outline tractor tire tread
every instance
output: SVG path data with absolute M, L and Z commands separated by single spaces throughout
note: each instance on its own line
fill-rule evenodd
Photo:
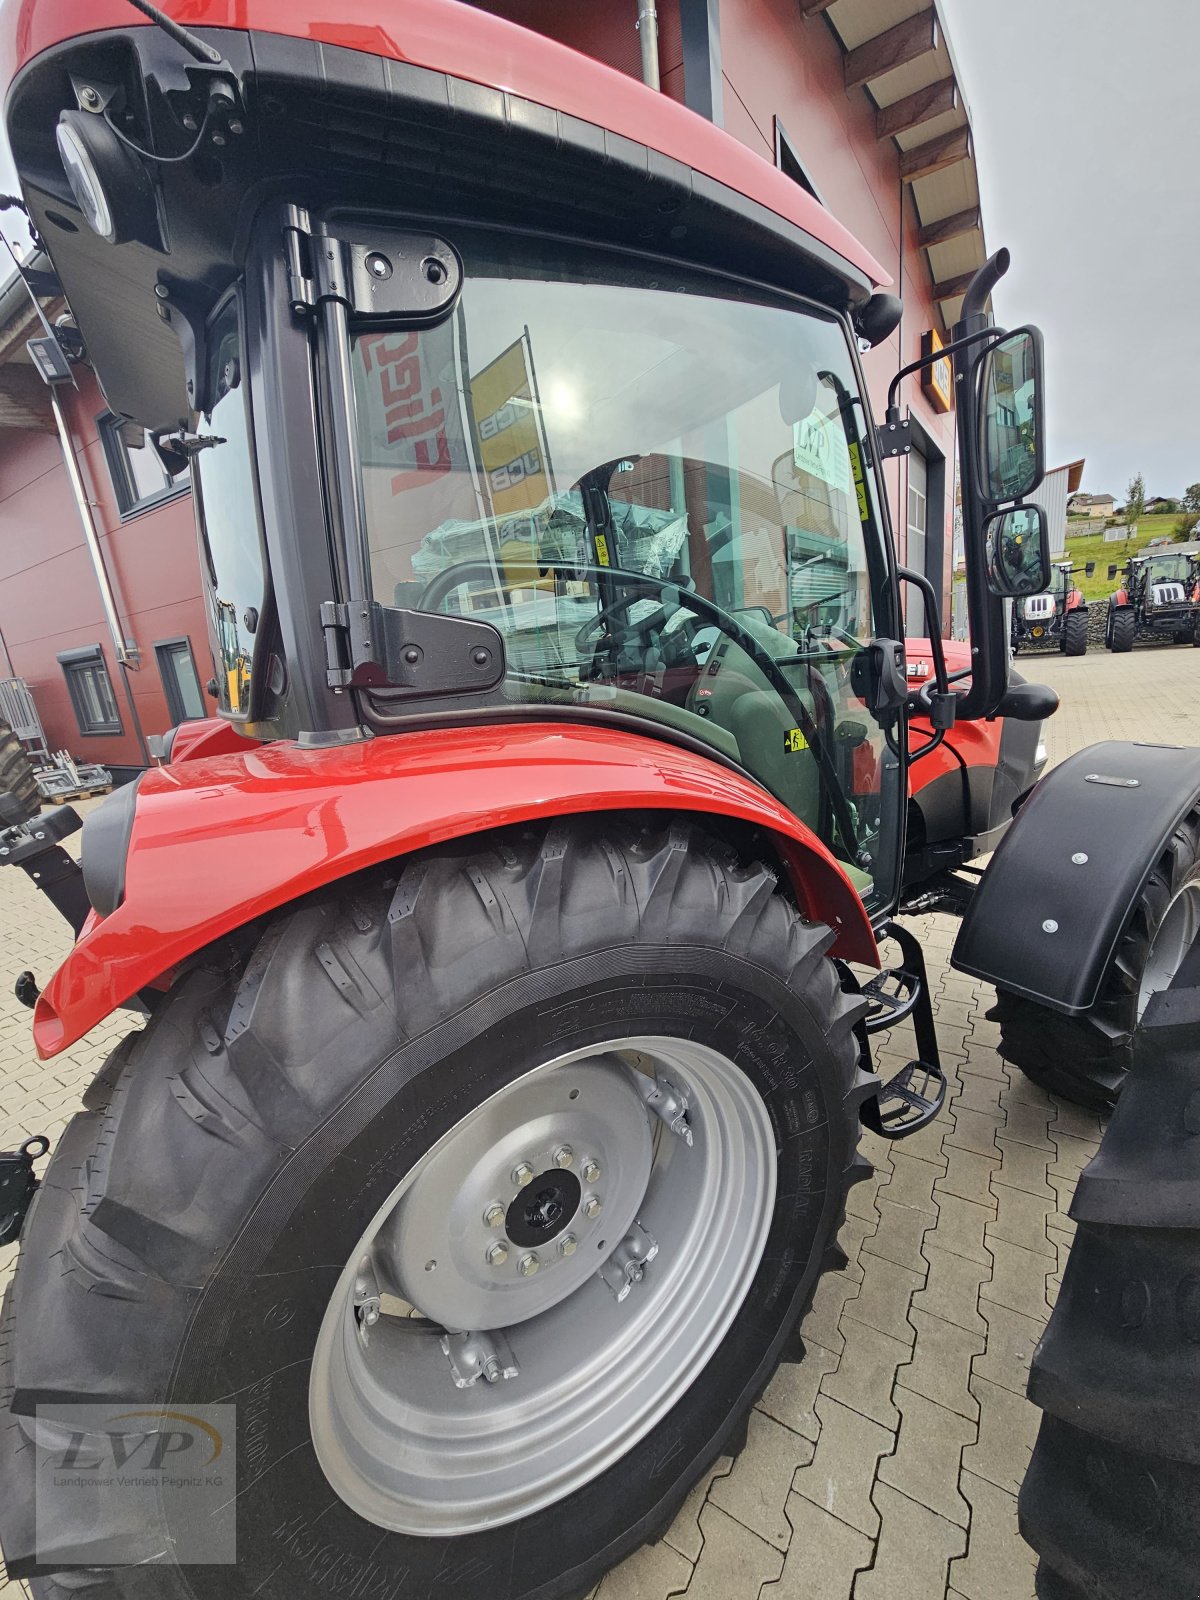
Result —
M 41 798 L 32 762 L 19 740 L 7 722 L 0 720 L 0 793 L 7 791 L 14 796 L 24 813 L 24 821 L 37 817 L 41 807 Z

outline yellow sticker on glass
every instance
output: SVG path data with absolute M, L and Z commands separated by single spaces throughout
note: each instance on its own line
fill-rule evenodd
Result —
M 785 731 L 785 753 L 796 753 L 809 749 L 808 742 L 800 728 L 792 728 Z
M 605 534 L 597 533 L 595 537 L 595 544 L 597 564 L 603 567 L 610 567 L 611 563 L 608 544 Z

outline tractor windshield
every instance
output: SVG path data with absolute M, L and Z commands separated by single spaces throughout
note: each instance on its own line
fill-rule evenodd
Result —
M 375 597 L 385 604 L 459 613 L 492 623 L 506 640 L 507 676 L 492 702 L 587 707 L 670 725 L 747 768 L 828 842 L 869 900 L 891 894 L 901 813 L 898 772 L 882 727 L 859 698 L 861 648 L 876 635 L 895 636 L 891 588 L 854 365 L 842 325 L 828 313 L 715 293 L 707 282 L 644 269 L 627 273 L 564 260 L 557 272 L 498 255 L 466 253 L 466 285 L 454 316 L 433 329 L 359 332 L 353 350 L 359 455 Z

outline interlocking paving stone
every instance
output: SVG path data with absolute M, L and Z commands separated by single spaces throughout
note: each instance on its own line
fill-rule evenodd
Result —
M 1002 1094 L 1002 1103 L 1004 1107 L 1004 1137 L 1015 1142 L 1024 1143 L 1041 1150 L 1052 1151 L 1053 1147 L 1047 1130 L 1050 1114 L 1047 1108 L 1012 1099 L 1006 1094 Z
M 961 1256 L 990 1268 L 992 1259 L 985 1242 L 985 1230 L 995 1217 L 993 1209 L 947 1193 L 939 1193 L 939 1213 L 936 1229 L 926 1236 L 925 1243 Z
M 986 1328 L 978 1309 L 980 1286 L 988 1278 L 991 1268 L 939 1248 L 927 1238 L 924 1249 L 931 1266 L 926 1287 L 913 1297 L 913 1308 L 930 1311 L 970 1331 L 985 1333 Z
M 995 1203 L 990 1186 L 991 1175 L 999 1168 L 999 1161 L 994 1157 L 987 1157 L 959 1148 L 948 1150 L 949 1160 L 946 1173 L 936 1180 L 934 1187 L 935 1198 L 939 1198 L 943 1192 L 955 1195 L 981 1205 L 992 1207 Z
M 897 1339 L 865 1323 L 845 1318 L 842 1324 L 846 1345 L 836 1369 L 822 1380 L 821 1392 L 884 1426 L 894 1429 L 899 1425 L 900 1417 L 891 1397 L 899 1365 L 908 1362 L 911 1351 L 908 1342 Z
M 825 1395 L 818 1396 L 817 1411 L 823 1425 L 812 1463 L 796 1472 L 793 1490 L 872 1538 L 878 1531 L 879 1517 L 870 1497 L 879 1457 L 891 1451 L 896 1434 Z
M 951 1522 L 965 1528 L 969 1519 L 969 1507 L 957 1490 L 963 1446 L 976 1443 L 977 1425 L 950 1409 L 897 1386 L 896 1397 L 902 1416 L 895 1454 L 880 1461 L 879 1479 Z
M 619 1566 L 606 1575 L 596 1592 L 596 1600 L 659 1600 L 663 1597 L 682 1593 L 686 1590 L 693 1573 L 693 1564 L 664 1541 L 641 1548 Z
M 701 1513 L 700 1526 L 704 1541 L 702 1557 L 696 1566 L 686 1592 L 689 1600 L 732 1600 L 736 1597 L 757 1597 L 763 1584 L 777 1580 L 782 1570 L 784 1556 L 715 1505 L 707 1504 Z
M 978 1111 L 956 1105 L 951 1113 L 954 1127 L 945 1133 L 943 1143 L 947 1149 L 960 1148 L 986 1156 L 997 1156 L 996 1135 L 1004 1120 L 998 1108 L 995 1113 Z
M 780 1580 L 763 1588 L 756 1600 L 827 1600 L 850 1595 L 856 1571 L 869 1565 L 874 1551 L 874 1541 L 799 1494 L 791 1494 L 786 1510 L 793 1534 Z
M 904 1205 L 925 1211 L 936 1218 L 937 1208 L 933 1198 L 933 1186 L 940 1176 L 930 1163 L 916 1160 L 900 1151 L 893 1156 L 893 1171 L 890 1181 L 880 1191 L 879 1198 L 895 1205 Z
M 979 1294 L 982 1300 L 995 1302 L 1028 1316 L 1044 1320 L 1050 1315 L 1045 1293 L 1045 1281 L 1047 1274 L 1055 1269 L 1055 1262 L 1040 1253 L 994 1238 L 990 1245 L 993 1255 L 993 1268 L 991 1280 L 983 1284 Z
M 965 1470 L 961 1478 L 961 1489 L 972 1509 L 966 1556 L 951 1562 L 949 1570 L 949 1585 L 966 1600 L 1035 1600 L 1034 1583 L 1035 1556 L 1020 1537 L 1017 1529 L 1016 1498 Z
M 1055 1201 L 1010 1186 L 998 1185 L 993 1190 L 997 1203 L 997 1215 L 985 1228 L 985 1239 L 990 1242 L 1000 1240 L 1053 1258 L 1055 1253 L 1048 1237 L 1048 1220 L 1056 1214 Z
M 759 1409 L 779 1422 L 815 1442 L 819 1434 L 820 1424 L 815 1409 L 817 1393 L 826 1374 L 835 1372 L 839 1364 L 839 1355 L 820 1346 L 812 1338 L 805 1338 L 806 1354 L 803 1361 L 783 1364 L 776 1371 L 759 1403 Z
M 965 1108 L 992 1115 L 999 1113 L 1001 1096 L 1005 1092 L 1001 1079 L 965 1074 L 961 1081 L 961 1089 L 954 1102 L 956 1111 L 960 1105 Z
M 886 1484 L 878 1484 L 875 1491 L 875 1503 L 883 1519 L 874 1568 L 858 1576 L 853 1592 L 854 1600 L 919 1600 L 942 1595 L 950 1562 L 966 1548 L 966 1532 Z
M 972 1421 L 978 1418 L 978 1402 L 970 1392 L 969 1385 L 973 1359 L 982 1355 L 986 1347 L 985 1337 L 914 1306 L 908 1313 L 917 1333 L 912 1362 L 897 1371 L 897 1386 L 924 1396 Z
M 843 1316 L 866 1323 L 882 1332 L 911 1345 L 915 1332 L 907 1319 L 907 1311 L 914 1292 L 920 1288 L 925 1280 L 923 1274 L 897 1265 L 881 1257 L 871 1257 L 871 1272 L 865 1275 L 860 1292 L 844 1306 Z
M 733 1464 L 731 1457 L 723 1456 L 692 1490 L 671 1526 L 663 1536 L 664 1540 L 692 1563 L 699 1559 L 704 1541 L 699 1526 L 700 1514 L 707 1500 L 711 1486 L 715 1480 L 728 1474 Z
M 845 1304 L 860 1293 L 860 1285 L 844 1272 L 829 1272 L 822 1277 L 815 1292 L 813 1302 L 802 1324 L 802 1332 L 805 1341 L 810 1340 L 839 1356 L 844 1346 L 844 1337 L 840 1330 L 840 1321 Z
M 1053 1171 L 1056 1175 L 1070 1177 L 1076 1180 L 1083 1169 L 1100 1148 L 1096 1139 L 1082 1139 L 1060 1133 L 1052 1135 L 1057 1151 L 1057 1159 L 1052 1161 L 1048 1170 Z
M 1015 1495 L 1020 1486 L 1038 1430 L 1040 1412 L 1029 1400 L 1006 1387 L 990 1383 L 976 1373 L 971 1380 L 971 1390 L 981 1404 L 978 1442 L 963 1450 L 962 1469 Z
M 1044 1330 L 1045 1323 L 1042 1319 L 1024 1315 L 982 1298 L 979 1308 L 988 1328 L 985 1352 L 976 1356 L 971 1369 L 975 1375 L 1022 1395 L 1025 1391 L 1033 1352 Z
M 1052 1152 L 1037 1149 L 1029 1145 L 1007 1139 L 1001 1134 L 998 1140 L 1002 1153 L 1002 1161 L 993 1181 L 997 1184 L 1020 1189 L 1029 1193 L 1054 1199 L 1054 1192 L 1047 1180 L 1048 1164 L 1053 1158 Z
M 879 1228 L 864 1240 L 862 1248 L 863 1255 L 880 1257 L 919 1273 L 924 1273 L 927 1265 L 922 1254 L 921 1247 L 927 1231 L 936 1226 L 937 1218 L 932 1212 L 906 1205 L 896 1205 L 886 1198 L 888 1191 L 884 1189 L 878 1202 Z
M 722 1509 L 767 1542 L 786 1551 L 791 1531 L 784 1510 L 796 1470 L 807 1465 L 814 1457 L 814 1443 L 757 1410 L 750 1415 L 747 1443 L 728 1474 L 713 1481 L 707 1502 Z
M 1096 1113 L 1053 1095 L 1054 1115 L 1049 1124 L 1049 1133 L 1052 1137 L 1062 1133 L 1094 1142 L 1101 1139 L 1106 1120 Z
M 1007 1094 L 1010 1101 L 1023 1103 L 1045 1108 L 1051 1112 L 1056 1104 L 1048 1093 L 1030 1080 L 1017 1067 L 1002 1062 L 1002 1069 L 1008 1085 Z

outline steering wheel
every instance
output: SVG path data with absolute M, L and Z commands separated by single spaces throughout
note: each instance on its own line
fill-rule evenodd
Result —
M 588 648 L 594 635 L 599 635 L 610 619 L 627 610 L 634 604 L 639 603 L 646 597 L 642 594 L 632 593 L 619 598 L 605 606 L 579 629 L 575 636 L 575 648 L 582 652 Z M 665 608 L 660 603 L 650 615 L 630 624 L 633 631 L 642 634 L 648 633 L 659 627 L 663 627 L 669 619 Z

